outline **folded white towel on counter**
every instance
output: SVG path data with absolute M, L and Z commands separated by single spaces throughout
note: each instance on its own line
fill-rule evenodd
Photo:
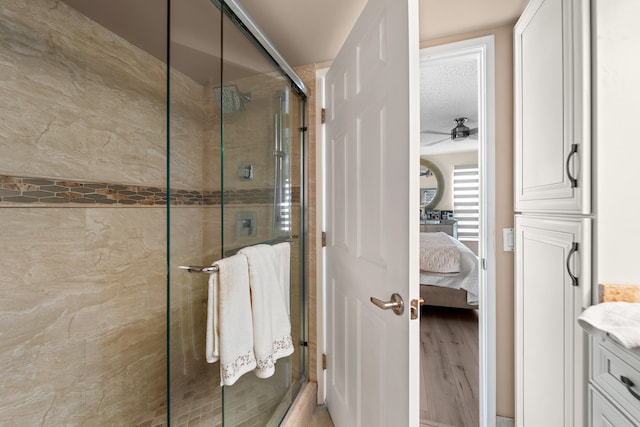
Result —
M 605 302 L 588 307 L 578 318 L 578 322 L 582 328 L 592 335 L 604 334 L 608 334 L 617 341 L 627 348 L 631 348 L 640 347 L 640 303 L 614 302 Z
M 291 337 L 291 325 L 285 300 L 284 283 L 284 275 L 278 273 L 282 264 L 278 261 L 273 247 L 268 245 L 256 245 L 241 249 L 238 253 L 246 256 L 249 266 L 249 280 L 251 289 L 254 344 L 254 350 L 257 363 L 255 374 L 261 378 L 270 377 L 275 371 L 275 363 L 277 359 L 293 354 L 294 349 Z
M 210 294 L 208 301 L 214 307 L 208 307 L 206 344 L 207 354 L 207 360 L 211 363 L 216 361 L 216 349 L 218 349 L 218 356 L 220 361 L 221 385 L 233 385 L 239 377 L 255 368 L 257 364 L 253 349 L 254 341 L 248 266 L 247 259 L 244 255 L 235 255 L 215 262 L 219 268 L 218 274 L 211 274 L 209 285 Z M 219 316 L 215 317 L 216 309 Z

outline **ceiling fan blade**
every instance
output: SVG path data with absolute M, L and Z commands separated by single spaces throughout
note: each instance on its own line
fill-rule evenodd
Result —
M 450 135 L 450 132 L 444 132 L 427 130 L 423 130 L 422 132 L 421 130 L 421 134 L 426 134 L 443 135 Z
M 472 128 L 469 130 L 469 134 L 472 135 L 474 135 L 478 133 L 478 128 L 476 127 L 477 128 Z
M 429 143 L 423 144 L 420 145 L 424 146 L 429 146 L 444 142 L 451 139 L 452 138 L 448 137 L 443 139 L 434 141 Z

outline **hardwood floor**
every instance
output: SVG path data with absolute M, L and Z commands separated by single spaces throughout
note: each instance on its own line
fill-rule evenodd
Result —
M 308 427 L 335 427 L 331 419 L 326 406 L 324 405 L 318 405 L 314 410 L 310 423 Z
M 421 352 L 420 409 L 421 427 L 479 427 L 478 390 L 479 386 L 478 375 L 479 370 L 478 345 L 478 314 L 476 310 L 459 309 L 429 306 L 423 306 L 421 315 Z

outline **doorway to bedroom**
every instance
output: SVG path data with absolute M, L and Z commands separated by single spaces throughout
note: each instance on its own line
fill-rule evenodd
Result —
M 421 426 L 462 426 L 477 427 L 488 414 L 495 414 L 495 327 L 494 150 L 494 70 L 493 35 L 420 49 L 420 121 L 421 137 L 420 162 L 420 293 L 424 300 L 421 315 L 421 387 L 420 412 Z

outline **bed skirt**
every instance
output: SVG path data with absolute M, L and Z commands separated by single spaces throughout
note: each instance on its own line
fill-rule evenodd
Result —
M 425 305 L 471 309 L 478 309 L 479 305 L 471 305 L 467 303 L 467 291 L 460 289 L 447 288 L 438 286 L 426 285 L 420 285 L 420 294 L 423 299 Z

